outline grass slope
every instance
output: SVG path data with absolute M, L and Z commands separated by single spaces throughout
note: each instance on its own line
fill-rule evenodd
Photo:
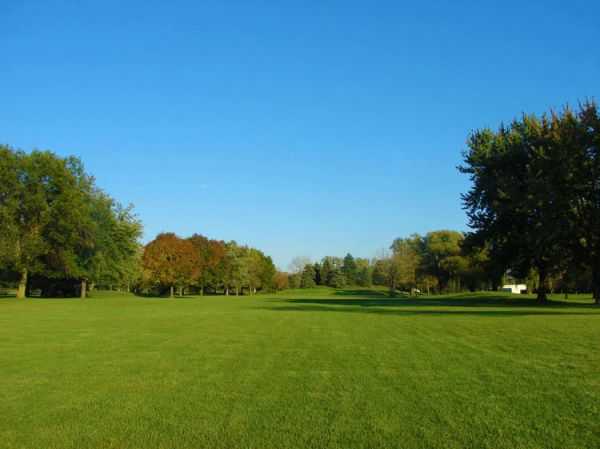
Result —
M 545 448 L 600 448 L 600 309 L 590 306 L 587 298 L 540 308 L 529 298 L 485 294 L 391 300 L 378 291 L 316 289 L 269 296 L 230 298 L 145 299 L 115 294 L 99 294 L 89 300 L 0 300 L 0 448 L 260 448 Z

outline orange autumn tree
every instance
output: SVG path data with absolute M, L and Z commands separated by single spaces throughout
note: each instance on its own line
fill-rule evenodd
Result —
M 197 277 L 197 271 L 200 265 L 198 253 L 195 249 L 193 244 L 188 240 L 183 239 L 172 233 L 164 233 L 158 235 L 155 240 L 146 245 L 143 256 L 142 261 L 145 274 L 151 282 L 158 286 L 170 288 L 170 298 L 174 297 L 174 293 L 175 287 L 178 287 L 180 296 L 183 295 L 183 289 L 191 284 L 193 279 Z
M 225 257 L 225 244 L 221 241 L 211 240 L 204 236 L 199 234 L 195 234 L 187 240 L 193 245 L 198 256 L 198 268 L 195 273 L 194 283 L 199 289 L 202 296 L 206 287 L 211 286 L 216 287 L 219 281 L 219 267 Z

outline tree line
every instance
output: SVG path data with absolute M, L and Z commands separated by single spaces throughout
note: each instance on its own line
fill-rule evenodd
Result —
M 115 286 L 145 294 L 219 293 L 237 295 L 292 288 L 363 286 L 380 285 L 408 292 L 451 292 L 464 290 L 497 289 L 508 280 L 524 283 L 544 302 L 551 291 L 590 291 L 600 305 L 600 116 L 595 102 L 585 102 L 575 110 L 568 108 L 540 116 L 524 115 L 495 131 L 487 128 L 470 134 L 459 171 L 469 176 L 473 186 L 462 197 L 470 232 L 442 230 L 395 239 L 388 254 L 373 259 L 327 256 L 315 264 L 304 258 L 295 258 L 288 273 L 277 271 L 270 257 L 259 250 L 236 243 L 213 240 L 199 234 L 186 238 L 165 232 L 143 247 L 140 242 L 143 227 L 130 206 L 126 208 L 99 188 L 80 160 L 44 151 L 25 152 L 0 144 L 0 282 L 16 284 L 19 299 L 35 293 L 44 296 L 84 296 L 98 285 Z
M 114 284 L 130 284 L 137 277 L 139 240 L 142 230 L 141 224 L 134 215 L 131 207 L 124 207 L 96 186 L 94 178 L 86 173 L 80 160 L 74 157 L 63 158 L 47 151 L 24 152 L 5 145 L 0 146 L 0 278 L 17 283 L 17 298 L 24 298 L 36 290 L 43 296 L 85 296 L 95 283 Z
M 465 244 L 465 236 L 462 232 L 449 230 L 438 230 L 424 235 L 414 234 L 408 237 L 395 239 L 387 253 L 373 259 L 355 258 L 349 253 L 344 258 L 330 256 L 324 257 L 320 262 L 312 263 L 305 258 L 295 258 L 290 267 L 290 271 L 284 284 L 280 284 L 280 288 L 310 288 L 318 285 L 339 288 L 350 286 L 387 286 L 393 294 L 398 290 L 409 293 L 424 292 L 430 293 L 451 292 L 466 290 L 494 289 L 502 282 L 501 278 L 486 270 L 487 254 L 483 251 L 478 251 L 468 248 Z
M 276 271 L 272 259 L 257 249 L 231 242 L 212 240 L 198 234 L 183 239 L 171 233 L 162 233 L 144 247 L 140 242 L 142 225 L 135 215 L 132 206 L 124 207 L 97 186 L 93 177 L 86 172 L 81 161 L 74 157 L 61 157 L 49 151 L 24 152 L 5 145 L 0 145 L 0 284 L 16 285 L 18 298 L 36 295 L 47 297 L 85 296 L 97 287 L 113 287 L 144 294 L 173 294 L 176 288 L 181 295 L 185 292 L 236 294 L 254 294 L 262 290 L 273 290 L 276 278 Z
M 260 291 L 271 291 L 275 286 L 276 270 L 271 258 L 258 249 L 240 245 L 233 241 L 228 242 L 213 240 L 199 234 L 195 234 L 188 238 L 182 238 L 172 233 L 162 233 L 144 247 L 142 259 L 142 275 L 136 290 L 141 293 L 162 295 L 167 292 L 171 298 L 175 295 L 175 289 L 181 297 L 187 292 L 203 294 L 207 292 L 214 293 L 220 292 L 227 296 L 231 293 L 253 295 Z
M 538 279 L 538 301 L 545 302 L 553 280 L 560 279 L 565 285 L 577 285 L 582 278 L 589 278 L 595 302 L 600 305 L 600 117 L 596 103 L 590 101 L 582 104 L 575 110 L 568 108 L 540 116 L 525 115 L 494 131 L 490 129 L 477 130 L 470 136 L 460 171 L 470 176 L 472 188 L 462 197 L 472 231 L 468 236 L 469 246 L 486 251 L 491 262 L 490 270 L 498 272 L 508 271 L 514 278 L 525 278 L 534 274 Z

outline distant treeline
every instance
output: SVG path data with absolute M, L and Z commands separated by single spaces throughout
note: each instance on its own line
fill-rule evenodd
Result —
M 464 245 L 464 234 L 458 231 L 440 230 L 423 236 L 416 234 L 406 238 L 398 238 L 392 244 L 388 253 L 372 259 L 354 258 L 350 253 L 343 258 L 329 256 L 314 264 L 304 264 L 300 257 L 291 264 L 293 273 L 289 275 L 288 286 L 304 288 L 322 285 L 340 288 L 347 286 L 388 286 L 393 294 L 397 289 L 408 293 L 423 292 L 431 293 L 468 290 L 494 289 L 502 280 L 490 275 L 483 267 L 485 255 L 478 251 L 467 251 Z
M 415 234 L 405 238 L 398 238 L 392 244 L 387 254 L 371 259 L 355 258 L 349 253 L 344 258 L 328 256 L 323 258 L 320 262 L 313 263 L 302 257 L 295 258 L 290 267 L 290 273 L 280 273 L 277 283 L 278 289 L 291 288 L 311 288 L 315 286 L 328 286 L 338 288 L 353 286 L 387 286 L 393 294 L 400 291 L 410 294 L 421 293 L 454 293 L 464 291 L 499 290 L 504 284 L 521 283 L 527 284 L 529 292 L 539 292 L 539 275 L 535 269 L 531 269 L 518 276 L 509 267 L 491 258 L 489 248 L 474 245 L 474 235 L 451 230 L 440 230 L 431 232 L 423 236 Z M 590 269 L 571 267 L 569 271 L 556 273 L 546 279 L 546 288 L 553 292 L 590 292 L 592 287 L 592 277 Z

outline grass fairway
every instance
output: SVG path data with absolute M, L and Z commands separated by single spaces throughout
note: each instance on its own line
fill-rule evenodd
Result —
M 0 299 L 0 448 L 212 448 L 341 448 L 519 448 L 596 449 L 600 447 L 600 311 L 586 299 L 538 308 L 531 299 L 482 294 L 414 299 L 389 299 L 379 292 L 319 290 L 267 296 L 231 298 L 142 299 L 133 296 L 100 294 L 87 300 L 28 300 Z

